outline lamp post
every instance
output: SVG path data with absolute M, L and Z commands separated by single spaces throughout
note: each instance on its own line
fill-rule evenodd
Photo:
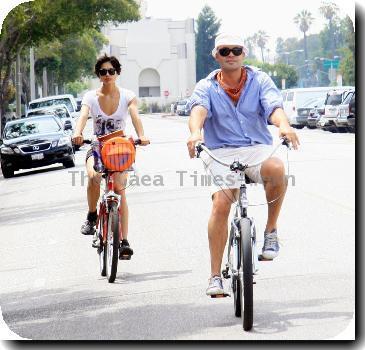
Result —
M 286 57 L 286 64 L 289 65 L 289 55 L 293 53 L 304 52 L 304 50 L 302 49 L 297 49 L 299 50 L 288 51 L 282 52 Z

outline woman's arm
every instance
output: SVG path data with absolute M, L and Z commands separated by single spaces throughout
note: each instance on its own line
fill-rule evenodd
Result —
M 141 141 L 141 145 L 145 145 L 149 144 L 149 140 L 144 136 L 144 131 L 142 123 L 138 113 L 137 101 L 134 97 L 130 102 L 128 106 L 129 111 L 131 116 L 132 122 L 133 125 L 138 137 Z

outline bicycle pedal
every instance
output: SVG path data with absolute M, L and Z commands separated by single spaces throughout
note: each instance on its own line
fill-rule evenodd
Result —
M 123 255 L 119 257 L 119 260 L 131 260 L 131 255 Z
M 230 294 L 228 293 L 225 293 L 221 294 L 211 295 L 211 298 L 219 298 L 230 297 Z
M 258 260 L 261 261 L 271 261 L 274 259 L 268 259 L 264 258 L 261 254 L 258 256 Z

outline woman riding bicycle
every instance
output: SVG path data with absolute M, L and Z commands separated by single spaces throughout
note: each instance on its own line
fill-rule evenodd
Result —
M 95 68 L 95 72 L 102 84 L 99 89 L 90 91 L 85 94 L 82 102 L 82 106 L 73 137 L 73 142 L 77 145 L 83 145 L 83 139 L 82 133 L 85 127 L 89 114 L 92 116 L 94 133 L 97 136 L 101 136 L 120 130 L 124 133 L 129 110 L 132 122 L 138 137 L 141 141 L 141 145 L 146 145 L 150 142 L 144 135 L 143 126 L 138 114 L 136 95 L 131 91 L 120 87 L 116 85 L 116 81 L 121 71 L 121 65 L 117 58 L 113 56 L 110 57 L 105 54 L 96 61 Z M 94 170 L 94 159 L 91 148 L 86 155 L 86 164 L 88 179 L 87 193 L 88 205 L 89 210 L 85 221 L 81 228 L 81 233 L 85 235 L 94 235 L 97 218 L 97 204 L 100 194 L 100 186 L 102 174 Z M 128 208 L 125 193 L 125 184 L 127 180 L 127 173 L 116 173 L 114 179 L 114 189 L 117 194 L 121 195 L 121 219 L 122 239 L 121 243 L 120 256 L 132 255 L 133 251 L 128 242 Z

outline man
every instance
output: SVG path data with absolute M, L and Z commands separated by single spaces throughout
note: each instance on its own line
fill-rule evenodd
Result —
M 296 150 L 299 144 L 298 137 L 290 126 L 283 110 L 281 93 L 267 74 L 254 67 L 241 65 L 248 52 L 242 39 L 238 36 L 223 33 L 217 36 L 212 54 L 221 68 L 213 72 L 197 84 L 189 102 L 191 112 L 189 123 L 191 134 L 187 143 L 191 159 L 195 156 L 195 146 L 198 141 L 203 140 L 202 129 L 204 129 L 204 143 L 217 156 L 227 162 L 231 162 L 236 159 L 249 164 L 254 164 L 266 159 L 263 163 L 254 168 L 247 169 L 246 174 L 255 183 L 263 183 L 268 203 L 268 217 L 264 235 L 264 243 L 261 254 L 265 259 L 272 260 L 278 255 L 279 249 L 277 233 L 277 221 L 286 189 L 285 170 L 283 162 L 278 158 L 272 157 L 267 159 L 272 149 L 272 138 L 267 125 L 271 123 L 279 128 L 279 137 L 285 137 Z M 234 202 L 239 191 L 240 183 L 237 178 L 236 181 L 225 181 L 222 185 L 217 183 L 212 192 L 212 210 L 208 225 L 208 233 L 211 262 L 211 276 L 206 294 L 211 296 L 224 293 L 221 275 L 221 265 L 228 234 L 228 218 L 232 202 Z M 229 169 L 210 159 L 206 164 L 207 173 L 227 180 L 232 174 Z

